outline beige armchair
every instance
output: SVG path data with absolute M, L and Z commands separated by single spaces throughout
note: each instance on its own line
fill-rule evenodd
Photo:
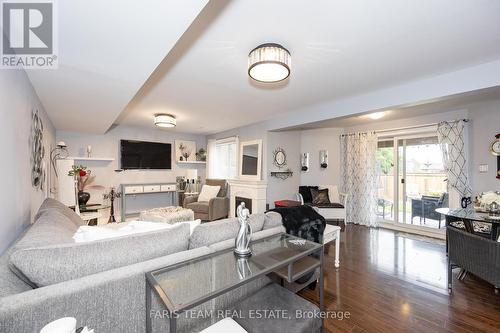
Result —
M 216 198 L 212 198 L 209 202 L 198 202 L 198 195 L 190 196 L 186 196 L 183 203 L 183 207 L 193 210 L 195 219 L 200 219 L 204 221 L 212 221 L 228 217 L 229 209 L 229 199 L 227 193 L 228 185 L 226 180 L 218 179 L 207 179 L 205 184 L 213 186 L 220 186 L 220 189 Z

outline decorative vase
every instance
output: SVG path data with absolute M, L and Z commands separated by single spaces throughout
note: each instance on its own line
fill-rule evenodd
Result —
M 79 206 L 86 206 L 86 205 L 90 198 L 90 194 L 87 192 L 79 191 L 78 194 L 78 202 Z

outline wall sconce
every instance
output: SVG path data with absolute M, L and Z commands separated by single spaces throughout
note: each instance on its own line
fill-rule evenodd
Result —
M 301 171 L 306 172 L 309 170 L 309 153 L 303 153 L 301 157 Z
M 319 153 L 320 161 L 320 167 L 324 169 L 328 167 L 328 151 L 326 150 L 320 150 L 320 155 Z

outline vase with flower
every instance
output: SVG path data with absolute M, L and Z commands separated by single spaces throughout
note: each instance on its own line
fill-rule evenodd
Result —
M 71 170 L 68 172 L 68 176 L 74 177 L 77 194 L 78 206 L 86 206 L 86 205 L 90 198 L 90 194 L 84 190 L 88 189 L 104 189 L 104 187 L 100 185 L 92 185 L 95 179 L 95 175 L 91 175 L 91 171 L 86 166 L 80 165 L 73 165 Z

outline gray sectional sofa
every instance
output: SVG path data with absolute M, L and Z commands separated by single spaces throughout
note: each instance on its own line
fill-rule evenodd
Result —
M 219 250 L 231 248 L 239 225 L 235 219 L 227 219 L 198 225 L 190 236 L 188 226 L 184 225 L 164 231 L 147 233 L 88 243 L 73 243 L 72 235 L 83 222 L 75 213 L 55 200 L 46 199 L 35 218 L 35 222 L 0 259 L 0 332 L 38 332 L 45 324 L 60 317 L 71 316 L 77 318 L 78 325 L 86 325 L 98 332 L 109 332 L 133 333 L 145 331 L 145 272 L 157 269 Z M 263 277 L 220 297 L 210 304 L 204 304 L 199 307 L 230 308 L 235 303 L 271 284 L 270 278 Z M 253 239 L 260 239 L 284 231 L 279 213 L 253 214 L 250 222 L 254 231 Z M 180 320 L 178 326 L 182 332 L 197 332 L 217 320 L 212 318 L 195 320 Z M 168 332 L 168 319 L 153 319 L 153 332 Z M 157 299 L 153 297 L 153 309 L 163 310 Z

